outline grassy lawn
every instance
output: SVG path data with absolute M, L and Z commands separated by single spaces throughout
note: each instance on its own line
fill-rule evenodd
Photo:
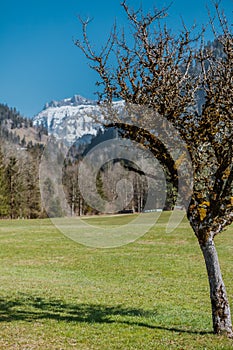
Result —
M 165 229 L 168 213 L 163 213 L 153 229 L 133 243 L 117 248 L 106 249 L 88 248 L 72 241 L 58 231 L 49 220 L 13 221 L 0 221 L 1 264 L 0 271 L 0 349 L 32 349 L 49 350 L 54 349 L 103 350 L 200 349 L 233 349 L 233 341 L 212 334 L 211 316 L 208 283 L 203 259 L 197 241 L 185 219 L 176 230 L 168 234 Z M 225 282 L 233 311 L 233 292 L 232 277 L 233 255 L 233 226 L 216 238 L 216 242 Z M 95 225 L 118 225 L 127 222 L 128 218 L 124 217 L 94 218 L 87 219 Z

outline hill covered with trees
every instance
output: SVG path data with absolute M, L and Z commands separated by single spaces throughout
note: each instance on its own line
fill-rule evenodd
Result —
M 42 215 L 38 176 L 38 170 L 40 158 L 43 151 L 45 141 L 47 137 L 46 132 L 43 128 L 34 128 L 32 124 L 32 120 L 23 117 L 14 109 L 10 108 L 6 105 L 0 104 L 0 193 L 0 218 L 35 218 Z

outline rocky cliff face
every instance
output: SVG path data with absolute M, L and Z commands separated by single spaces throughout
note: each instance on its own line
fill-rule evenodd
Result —
M 100 117 L 101 113 L 100 108 L 95 101 L 88 100 L 78 95 L 59 101 L 54 101 L 47 103 L 42 111 L 38 115 L 33 118 L 33 126 L 43 125 L 48 130 L 48 134 L 54 136 L 58 140 L 70 145 L 79 139 L 85 137 L 89 138 L 96 135 L 96 134 L 101 125 L 93 121 L 92 115 Z
M 103 111 L 96 101 L 90 100 L 78 95 L 76 95 L 71 98 L 64 99 L 60 101 L 54 101 L 47 103 L 42 111 L 33 118 L 33 126 L 44 126 L 48 131 L 48 135 L 53 135 L 57 140 L 69 145 L 71 145 L 77 141 L 87 143 L 95 136 L 101 127 L 101 123 L 94 122 L 97 120 L 104 120 L 103 115 Z M 118 102 L 114 102 L 115 107 L 118 111 L 124 109 L 124 103 L 121 101 Z

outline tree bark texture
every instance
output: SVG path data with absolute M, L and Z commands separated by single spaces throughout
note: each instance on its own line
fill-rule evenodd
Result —
M 223 280 L 220 267 L 217 253 L 215 245 L 213 239 L 209 239 L 204 243 L 200 243 L 201 250 L 202 250 L 206 265 L 208 276 L 210 288 L 210 296 L 212 308 L 212 315 L 214 334 L 226 335 L 229 337 L 233 337 L 231 315 L 226 290 Z

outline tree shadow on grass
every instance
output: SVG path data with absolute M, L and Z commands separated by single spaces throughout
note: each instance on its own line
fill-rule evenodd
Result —
M 114 323 L 120 323 L 132 326 L 144 327 L 150 329 L 164 330 L 181 333 L 200 334 L 198 335 L 210 334 L 213 332 L 201 331 L 197 331 L 159 326 L 151 324 L 158 313 L 154 310 L 145 310 L 137 308 L 128 308 L 121 305 L 114 306 L 110 306 L 98 304 L 68 304 L 60 300 L 47 300 L 43 298 L 24 295 L 22 296 L 14 299 L 0 299 L 0 322 L 24 321 L 31 322 L 46 319 L 68 322 L 91 323 L 105 323 L 109 324 Z

